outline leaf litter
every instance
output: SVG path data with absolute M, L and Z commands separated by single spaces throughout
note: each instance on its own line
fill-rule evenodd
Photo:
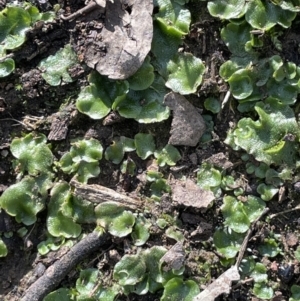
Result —
M 106 5 L 105 20 L 104 26 L 96 38 L 88 42 L 84 55 L 84 59 L 88 66 L 97 70 L 100 74 L 105 75 L 112 79 L 126 79 L 135 73 L 143 63 L 151 48 L 153 32 L 153 24 L 152 17 L 153 3 L 149 0 L 129 0 L 124 2 L 120 0 L 107 1 Z

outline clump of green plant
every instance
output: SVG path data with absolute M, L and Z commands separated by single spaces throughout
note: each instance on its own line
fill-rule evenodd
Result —
M 223 199 L 224 204 L 221 206 L 221 210 L 224 217 L 224 226 L 216 230 L 213 237 L 214 244 L 217 250 L 223 257 L 221 263 L 226 266 L 234 263 L 234 259 L 239 251 L 242 245 L 246 231 L 248 231 L 251 224 L 253 222 L 262 214 L 266 206 L 265 201 L 255 196 L 249 195 L 246 197 L 244 196 L 241 201 L 234 197 L 230 196 L 225 196 Z M 269 281 L 267 273 L 267 268 L 261 263 L 257 262 L 257 256 L 250 256 L 243 259 L 239 268 L 242 278 L 251 277 L 254 283 L 252 292 L 257 298 L 268 299 L 272 298 L 274 293 Z M 282 253 L 277 241 L 278 237 L 279 236 L 271 232 L 269 236 L 264 239 L 258 246 L 259 256 L 274 257 Z
M 134 140 L 136 148 L 136 151 L 139 157 L 144 160 L 154 153 L 155 149 L 156 148 L 154 139 L 152 135 L 151 134 L 139 133 L 135 135 L 135 139 Z
M 55 16 L 54 12 L 40 13 L 37 7 L 34 6 L 27 2 L 23 2 L 18 6 L 14 4 L 7 5 L 5 9 L 0 12 L 0 26 L 1 30 L 0 37 L 0 41 L 1 45 L 0 50 L 0 78 L 7 76 L 14 71 L 15 67 L 15 63 L 13 58 L 7 57 L 7 51 L 12 51 L 20 47 L 25 42 L 26 38 L 26 33 L 35 22 L 42 20 L 45 22 L 52 21 Z
M 205 109 L 210 111 L 215 114 L 219 113 L 221 109 L 221 105 L 219 100 L 213 97 L 210 97 L 205 100 L 204 105 Z
M 159 201 L 163 193 L 169 193 L 171 192 L 171 188 L 167 183 L 166 179 L 163 178 L 163 174 L 161 172 L 155 171 L 148 171 L 147 174 L 147 181 L 151 182 L 150 188 L 151 194 L 151 198 L 157 201 Z
M 216 196 L 220 197 L 223 191 L 229 192 L 227 191 L 233 191 L 234 194 L 238 195 L 244 193 L 242 179 L 236 178 L 230 174 L 226 174 L 226 171 L 222 171 L 220 167 L 215 166 L 208 162 L 203 162 L 199 168 L 197 172 L 197 183 L 202 189 L 212 191 Z
M 114 280 L 122 287 L 123 293 L 128 294 L 133 292 L 139 295 L 143 295 L 149 292 L 153 293 L 160 289 L 164 288 L 164 292 L 161 300 L 177 300 L 178 296 L 182 300 L 190 300 L 199 293 L 199 287 L 193 280 L 183 281 L 182 272 L 176 273 L 176 270 L 164 270 L 162 261 L 160 260 L 167 251 L 165 248 L 156 246 L 149 249 L 143 250 L 135 255 L 126 255 L 115 265 L 113 276 Z
M 154 155 L 157 160 L 157 162 L 160 167 L 164 167 L 165 165 L 172 166 L 176 165 L 176 162 L 180 160 L 181 158 L 181 156 L 178 150 L 173 145 L 167 144 L 166 146 L 159 150 L 154 151 Z
M 267 269 L 264 264 L 255 261 L 255 258 L 252 256 L 251 256 L 244 258 L 242 261 L 239 269 L 242 277 L 242 279 L 249 277 L 253 278 L 254 283 L 253 290 L 253 294 L 257 297 L 263 299 L 270 299 L 272 298 L 274 293 L 272 288 L 268 284 L 268 278 Z
M 144 61 L 144 62 L 138 71 L 133 75 L 129 78 L 127 80 L 129 84 L 130 89 L 137 91 L 144 90 L 150 87 L 153 82 L 155 78 L 154 69 L 150 62 L 150 58 L 151 57 L 147 56 Z
M 184 242 L 184 238 L 185 239 L 183 234 L 178 227 L 178 223 L 179 224 L 181 223 L 177 220 L 179 219 L 174 219 L 173 223 L 174 224 L 165 230 L 166 237 L 173 239 L 178 242 Z
M 78 181 L 86 184 L 89 178 L 98 176 L 100 172 L 99 162 L 102 158 L 103 148 L 98 140 L 92 138 L 88 140 L 78 140 L 72 143 L 70 151 L 63 155 L 59 162 L 59 165 L 63 171 L 68 174 L 76 173 L 76 177 Z
M 114 138 L 110 146 L 106 148 L 105 153 L 105 158 L 106 160 L 110 160 L 115 164 L 119 164 L 123 159 L 125 152 L 130 152 L 135 150 L 136 149 L 135 144 L 133 139 L 123 136 L 119 137 Z
M 68 43 L 65 47 L 56 52 L 56 54 L 48 57 L 40 62 L 38 66 L 42 72 L 42 76 L 49 85 L 53 86 L 57 86 L 63 83 L 69 83 L 73 81 L 71 77 L 68 72 L 68 69 L 75 66 L 78 62 L 77 56 L 71 47 Z
M 220 228 L 216 230 L 213 236 L 214 243 L 217 250 L 224 258 L 229 259 L 235 258 L 240 249 L 241 246 L 243 242 L 244 236 L 242 233 L 238 233 L 234 231 L 231 231 L 231 229 L 224 227 L 226 228 Z
M 300 299 L 300 286 L 296 285 L 292 285 L 291 290 L 292 295 L 290 299 L 289 297 L 289 301 L 296 301 Z
M 0 198 L 0 208 L 2 208 L 10 215 L 15 217 L 17 222 L 21 222 L 27 225 L 33 224 L 36 220 L 36 214 L 45 208 L 45 201 L 48 195 L 48 191 L 52 186 L 53 173 L 52 168 L 54 157 L 48 145 L 46 144 L 47 140 L 43 134 L 35 134 L 31 133 L 21 138 L 15 138 L 11 143 L 10 149 L 13 155 L 16 159 L 12 163 L 17 174 L 18 182 L 12 185 L 4 191 Z
M 62 182 L 56 184 L 51 190 L 51 196 L 50 201 L 48 205 L 47 224 L 47 229 L 50 234 L 55 237 L 75 238 L 79 236 L 81 232 L 81 228 L 80 223 L 91 223 L 95 222 L 94 208 L 92 204 L 88 202 L 81 199 L 76 198 L 72 193 L 71 188 L 66 182 Z
M 181 42 L 181 38 L 188 33 L 191 17 L 189 10 L 183 7 L 184 1 L 160 0 L 156 2 L 159 12 L 155 14 L 154 35 L 151 51 L 153 55 L 151 59 L 148 56 L 139 70 L 131 77 L 125 81 L 117 81 L 111 80 L 94 72 L 88 78 L 90 84 L 81 91 L 77 99 L 76 106 L 80 112 L 89 116 L 94 119 L 100 119 L 105 117 L 111 110 L 116 111 L 123 117 L 128 118 L 132 118 L 141 123 L 150 123 L 163 121 L 169 117 L 170 111 L 168 106 L 163 105 L 163 100 L 168 91 L 167 87 L 182 94 L 186 94 L 195 93 L 202 80 L 202 76 L 204 72 L 204 66 L 201 60 L 190 54 L 177 54 L 178 47 Z M 162 47 L 162 43 L 168 46 L 165 48 Z
M 132 176 L 135 175 L 136 171 L 136 165 L 134 161 L 129 158 L 128 159 L 123 161 L 121 165 L 120 170 L 123 175 L 128 175 Z
M 167 83 L 166 81 L 166 86 L 175 92 L 179 93 L 183 95 L 191 94 L 196 92 L 198 87 L 202 81 L 202 75 L 204 74 L 205 68 L 204 64 L 202 63 L 201 59 L 195 57 L 191 54 L 183 53 L 185 54 L 179 54 L 174 57 L 167 65 L 167 69 L 169 73 Z
M 266 266 L 262 263 L 256 261 L 256 256 L 250 256 L 243 259 L 241 263 L 240 270 L 243 277 L 252 277 L 254 281 L 253 290 L 253 294 L 257 297 L 263 299 L 270 299 L 273 297 L 274 293 L 272 286 L 269 282 Z M 259 245 L 258 250 L 261 256 L 270 257 L 274 257 L 282 253 L 282 252 L 277 242 L 276 235 L 271 233 L 269 237 L 265 238 L 263 242 Z
M 226 25 L 221 31 L 221 36 L 232 54 L 231 59 L 225 62 L 220 69 L 220 75 L 229 83 L 231 93 L 239 102 L 238 109 L 242 112 L 252 110 L 257 100 L 263 99 L 269 96 L 277 99 L 284 104 L 293 104 L 296 100 L 299 89 L 299 72 L 297 72 L 298 67 L 292 62 L 283 62 L 279 55 L 274 55 L 268 58 L 263 57 L 256 49 L 264 46 L 262 37 L 267 31 L 273 37 L 275 31 L 271 30 L 263 29 L 260 35 L 257 35 L 254 29 L 255 25 L 248 21 L 246 13 L 246 21 L 242 19 L 239 23 L 233 21 Z M 223 7 L 217 2 L 209 2 L 208 7 Z M 239 1 L 239 5 L 248 9 L 249 5 Z M 227 11 L 231 10 L 230 5 L 226 3 Z M 251 1 L 252 6 L 256 1 Z M 269 6 L 276 6 L 270 3 Z M 253 10 L 249 8 L 249 12 Z
M 266 201 L 271 200 L 272 196 L 276 194 L 278 190 L 278 187 L 283 186 L 284 182 L 289 181 L 289 182 L 293 180 L 293 166 L 289 167 L 285 166 L 281 166 L 276 170 L 267 164 L 263 162 L 257 163 L 259 162 L 246 162 L 246 173 L 253 175 L 257 178 L 257 183 L 259 183 L 256 191 L 260 194 L 262 199 Z M 246 161 L 250 158 L 248 157 Z
M 156 76 L 149 87 L 140 90 L 135 87 L 133 89 L 129 89 L 130 83 L 134 86 L 134 82 L 129 79 L 129 81 L 117 81 L 111 80 L 94 72 L 88 78 L 90 85 L 82 89 L 77 99 L 76 105 L 79 111 L 94 119 L 100 119 L 106 116 L 111 110 L 118 111 L 120 115 L 126 118 L 131 118 L 135 119 L 139 122 L 144 123 L 158 122 L 167 119 L 169 116 L 169 108 L 163 105 L 163 99 L 167 91 L 165 87 L 165 82 L 161 77 Z M 143 78 L 139 80 L 147 80 Z M 148 77 L 144 75 L 146 77 L 148 82 Z
M 169 62 L 177 53 L 182 38 L 188 34 L 191 20 L 191 15 L 188 9 L 183 6 L 184 1 L 160 0 L 156 2 L 159 12 L 154 15 L 154 30 L 151 50 L 154 55 L 153 64 L 162 77 L 166 80 L 168 76 L 167 66 Z
M 255 196 L 250 195 L 245 199 L 244 197 L 243 202 L 239 201 L 236 197 L 228 196 L 223 197 L 223 204 L 221 208 L 224 218 L 224 227 L 217 230 L 214 235 L 214 243 L 219 253 L 223 255 L 226 259 L 234 258 L 239 250 L 244 237 L 243 233 L 245 233 L 249 228 L 251 223 L 257 219 L 261 214 L 266 207 L 265 202 L 261 199 Z
M 188 35 L 191 19 L 191 15 L 188 9 L 184 8 L 185 1 L 158 0 L 157 3 L 159 9 L 158 13 L 154 15 L 154 36 L 151 50 L 154 55 L 153 64 L 166 81 L 167 79 L 166 86 L 174 91 L 184 95 L 194 93 L 197 91 L 197 87 L 201 84 L 205 68 L 204 65 L 200 59 L 195 57 L 191 54 L 186 53 L 178 54 L 177 50 L 183 36 Z
M 220 68 L 220 75 L 229 83 L 231 93 L 239 102 L 238 109 L 242 112 L 252 110 L 255 104 L 255 101 L 269 97 L 275 98 L 279 101 L 285 104 L 291 104 L 295 103 L 299 89 L 299 75 L 298 68 L 294 63 L 290 62 L 284 63 L 282 59 L 279 55 L 275 55 L 268 58 L 260 58 L 260 54 L 254 49 L 252 29 L 250 25 L 244 22 L 238 24 L 230 23 L 220 31 L 222 38 L 228 47 L 232 54 L 231 59 L 225 62 Z
M 134 215 L 131 211 L 126 210 L 125 208 L 121 206 L 118 203 L 110 201 L 112 202 L 105 202 L 98 205 L 95 209 L 96 222 L 99 227 L 103 228 L 107 231 L 113 235 L 118 237 L 122 237 L 126 236 L 131 233 L 136 219 Z
M 259 120 L 254 121 L 250 118 L 243 118 L 239 121 L 236 129 L 229 133 L 225 141 L 228 144 L 235 149 L 240 148 L 244 149 L 249 154 L 253 155 L 257 161 L 262 161 L 268 165 L 273 164 L 279 165 L 284 164 L 291 166 L 295 165 L 298 155 L 299 128 L 292 109 L 287 105 L 280 102 L 276 99 L 269 97 L 263 102 L 259 102 L 255 105 L 255 109 L 259 116 Z
M 119 286 L 115 285 L 109 288 L 107 288 L 102 284 L 100 279 L 104 278 L 103 274 L 97 269 L 90 268 L 81 271 L 79 277 L 76 282 L 76 286 L 73 289 L 61 288 L 47 295 L 44 299 L 44 301 L 55 301 L 59 300 L 68 301 L 74 300 L 75 297 L 77 301 L 78 300 L 89 300 L 93 301 L 99 300 L 114 301 L 117 294 L 119 294 Z
M 248 23 L 254 28 L 267 31 L 269 30 L 277 24 L 281 25 L 282 27 L 287 28 L 291 26 L 291 23 L 296 16 L 296 12 L 299 12 L 300 10 L 299 6 L 295 5 L 293 1 L 278 1 L 270 2 L 262 0 L 254 0 L 250 1 L 242 0 L 230 0 L 225 2 L 221 0 L 215 1 L 209 1 L 207 6 L 209 11 L 212 16 L 217 17 L 223 19 L 235 19 L 240 18 L 244 16 Z
M 274 234 L 271 235 L 273 236 L 265 238 L 258 248 L 259 251 L 262 256 L 270 257 L 274 257 L 281 253 L 281 249 L 278 244 L 277 239 L 278 239 L 278 235 Z
M 135 224 L 133 230 L 131 234 L 131 237 L 133 241 L 133 244 L 137 246 L 141 246 L 144 245 L 150 236 L 149 229 L 152 224 L 151 223 L 143 214 L 138 214 L 136 217 Z
M 217 168 L 215 168 L 212 164 L 208 163 L 202 163 L 197 173 L 197 184 L 203 189 L 207 190 L 211 190 L 214 194 L 218 195 L 221 193 L 222 175 L 221 171 Z
M 200 291 L 198 285 L 192 280 L 183 280 L 183 276 L 175 270 L 165 271 L 164 264 L 160 260 L 167 251 L 165 248 L 156 246 L 148 249 L 142 250 L 137 255 L 126 255 L 115 265 L 113 273 L 113 283 L 109 287 L 103 279 L 103 274 L 97 269 L 86 269 L 81 271 L 79 277 L 76 282 L 76 286 L 72 289 L 61 288 L 51 293 L 44 299 L 45 301 L 60 300 L 70 300 L 75 297 L 78 300 L 106 300 L 111 301 L 115 300 L 116 295 L 134 293 L 138 295 L 144 295 L 148 293 L 154 293 L 159 290 L 163 289 L 163 294 L 160 300 L 164 301 L 168 300 L 173 301 L 180 300 L 191 301 Z
M 178 150 L 173 146 L 168 144 L 161 149 L 157 150 L 153 136 L 150 134 L 143 133 L 139 133 L 134 136 L 134 139 L 128 138 L 123 136 L 114 138 L 111 145 L 106 149 L 105 154 L 105 159 L 110 160 L 115 164 L 119 164 L 123 159 L 125 152 L 135 151 L 140 158 L 144 160 L 153 154 L 157 161 L 157 162 L 160 167 L 164 167 L 166 165 L 170 166 L 174 166 L 178 160 L 180 160 L 181 156 Z
M 21 222 L 27 225 L 31 225 L 36 222 L 36 216 L 38 212 L 42 211 L 45 207 L 45 202 L 48 194 L 47 190 L 52 186 L 52 182 L 45 176 L 32 177 L 26 176 L 21 181 L 16 183 L 12 185 L 4 191 L 0 198 L 0 208 L 4 209 L 9 215 L 14 216 L 17 222 Z
M 79 94 L 77 100 L 76 105 L 78 110 L 82 113 L 87 114 L 90 118 L 95 119 L 100 119 L 106 116 L 111 110 L 113 103 L 119 99 L 119 98 L 123 99 L 125 97 L 129 87 L 128 82 L 124 81 L 115 81 L 111 80 L 106 77 L 102 76 L 96 72 L 92 72 L 88 77 L 89 85 L 83 88 Z
M 227 226 L 234 231 L 238 233 L 245 233 L 249 228 L 250 224 L 260 216 L 266 206 L 265 202 L 259 198 L 251 195 L 247 196 L 247 200 L 243 202 L 239 201 L 234 197 L 228 196 L 223 197 L 223 204 L 221 208 L 224 218 L 225 218 L 224 225 Z
M 280 190 L 272 185 L 267 185 L 264 183 L 262 183 L 258 185 L 257 190 L 257 191 L 260 195 L 262 200 L 267 201 L 271 200 L 278 192 Z
M 62 236 L 58 237 L 54 237 L 49 234 L 46 240 L 40 242 L 37 247 L 38 252 L 42 255 L 45 255 L 51 251 L 56 251 L 62 247 L 63 246 L 71 248 L 73 245 L 73 241 L 69 240 Z
M 45 135 L 39 134 L 30 133 L 24 137 L 13 139 L 10 148 L 11 152 L 16 159 L 13 162 L 14 169 L 17 173 L 19 178 L 26 174 L 28 174 L 32 176 L 36 176 L 40 174 L 45 174 L 50 177 L 52 173 L 52 166 L 54 158 L 52 153 L 47 143 L 47 139 Z
M 173 146 L 168 144 L 163 148 L 157 151 L 153 136 L 151 134 L 139 133 L 134 136 L 134 139 L 123 137 L 114 139 L 112 144 L 105 150 L 105 158 L 111 160 L 114 164 L 119 164 L 123 159 L 125 152 L 136 150 L 137 155 L 144 160 L 148 158 L 152 155 L 156 158 L 155 162 L 159 167 L 170 166 L 174 166 L 181 157 L 180 152 Z M 150 189 L 152 199 L 159 201 L 163 193 L 170 193 L 171 189 L 166 180 L 161 172 L 157 171 L 149 171 L 147 174 L 147 181 L 151 182 Z M 132 160 L 125 160 L 121 166 L 121 172 L 124 173 L 134 174 L 135 165 Z

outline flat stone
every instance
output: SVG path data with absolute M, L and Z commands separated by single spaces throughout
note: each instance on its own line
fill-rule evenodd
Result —
M 214 194 L 210 191 L 206 191 L 201 188 L 191 180 L 187 179 L 186 181 L 177 181 L 171 184 L 172 192 L 172 199 L 177 202 L 177 204 L 200 209 L 205 211 L 207 209 L 211 206 L 213 201 L 215 198 Z
M 202 116 L 198 113 L 196 108 L 189 102 L 187 101 L 185 97 L 177 93 L 171 92 L 164 97 L 164 102 L 173 112 L 173 117 L 170 134 L 169 144 L 175 145 L 196 146 L 206 129 L 205 122 Z
M 161 263 L 166 263 L 166 267 L 163 268 L 165 269 L 163 270 L 168 271 L 172 269 L 178 270 L 181 269 L 184 263 L 185 257 L 185 253 L 182 242 L 177 242 L 170 250 L 166 252 L 162 258 L 160 260 Z

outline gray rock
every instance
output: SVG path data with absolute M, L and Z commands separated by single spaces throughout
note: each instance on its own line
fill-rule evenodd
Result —
M 197 111 L 193 105 L 187 101 L 185 97 L 177 93 L 171 92 L 164 97 L 164 102 L 173 112 L 173 117 L 170 134 L 171 134 L 168 144 L 177 145 L 196 146 L 199 140 L 204 133 L 206 129 L 205 122 L 201 115 Z
M 213 192 L 204 190 L 201 188 L 191 180 L 187 179 L 186 181 L 177 181 L 171 184 L 172 192 L 172 197 L 173 201 L 177 202 L 178 205 L 182 205 L 187 207 L 191 207 L 201 209 L 201 211 L 205 211 L 212 206 L 213 202 L 215 198 Z

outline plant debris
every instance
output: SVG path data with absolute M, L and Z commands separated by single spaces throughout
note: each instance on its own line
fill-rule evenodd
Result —
M 120 0 L 115 0 L 106 2 L 105 25 L 101 32 L 100 36 L 90 41 L 86 46 L 86 51 L 84 54 L 85 61 L 88 66 L 97 70 L 100 74 L 105 75 L 112 79 L 126 79 L 135 73 L 143 63 L 151 48 L 153 32 L 153 26 L 152 15 L 153 5 L 151 0 L 129 0 L 124 3 Z
M 222 274 L 211 284 L 207 286 L 205 290 L 203 290 L 200 294 L 195 297 L 194 297 L 193 301 L 214 301 L 219 295 L 224 294 L 229 294 L 231 289 L 231 285 L 233 281 L 237 281 L 240 280 L 240 276 L 238 271 L 238 267 L 235 265 L 229 269 Z
M 88 235 L 84 238 L 77 244 L 65 255 L 61 259 L 57 261 L 47 269 L 42 277 L 41 277 L 28 288 L 21 300 L 22 301 L 42 301 L 45 296 L 57 287 L 67 274 L 81 261 L 86 257 L 93 252 L 97 250 L 105 244 L 108 240 L 108 235 L 101 235 L 97 232 L 93 232 Z

